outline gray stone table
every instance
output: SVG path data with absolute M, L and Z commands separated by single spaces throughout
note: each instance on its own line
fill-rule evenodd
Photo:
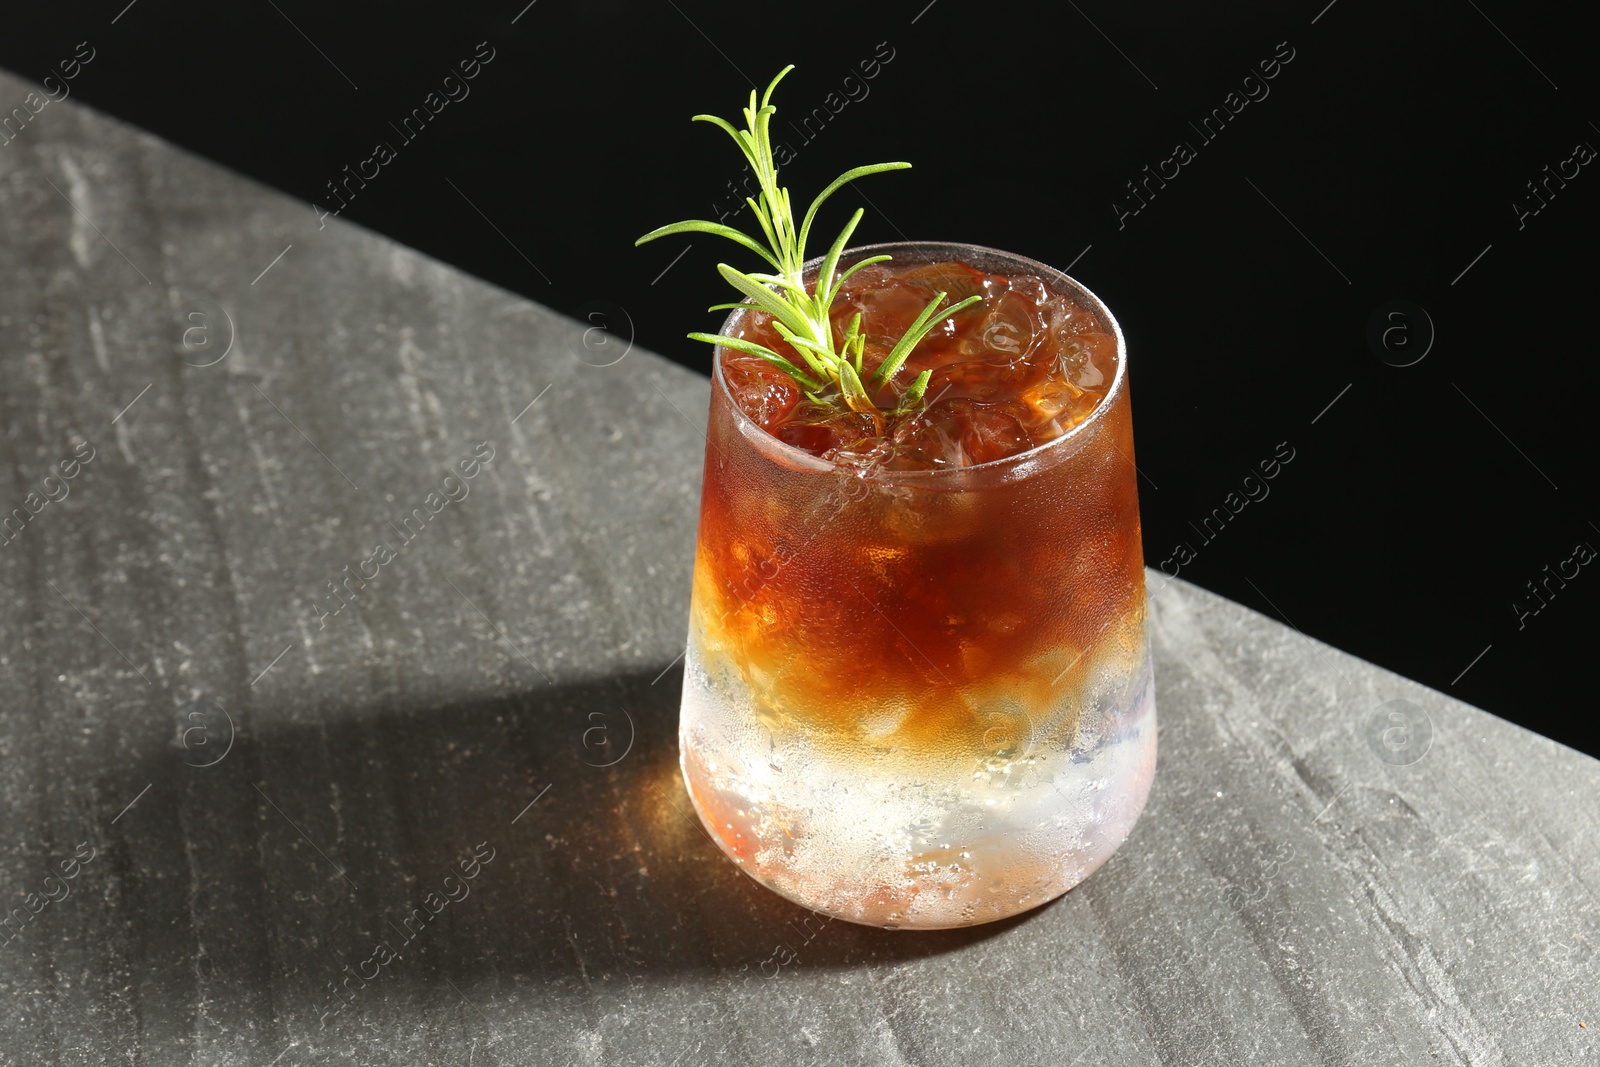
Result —
M 708 383 L 642 351 L 628 352 L 553 313 L 269 191 L 69 102 L 50 105 L 0 153 L 0 505 L 13 520 L 0 543 L 0 1060 L 8 1064 L 1051 1064 L 1572 1064 L 1598 1061 L 1600 764 L 1185 584 L 1151 575 L 1162 759 L 1150 807 L 1126 846 L 1081 888 L 1031 915 L 973 930 L 917 935 L 819 922 L 743 877 L 696 828 L 676 776 L 674 735 Z M 31 86 L 0 74 L 0 102 L 22 101 Z M 354 593 L 345 568 L 378 576 Z M 379 541 L 406 549 L 376 561 Z M 444 482 L 466 460 L 472 479 Z

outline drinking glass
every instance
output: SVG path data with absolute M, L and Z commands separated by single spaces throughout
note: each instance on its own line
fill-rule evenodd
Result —
M 886 252 L 899 265 L 960 260 L 992 275 L 1033 275 L 1094 317 L 1100 364 L 1114 363 L 1111 385 L 1092 413 L 1056 439 L 1007 458 L 954 469 L 888 470 L 835 463 L 790 446 L 765 431 L 738 406 L 722 373 L 727 351 L 716 351 L 680 722 L 680 765 L 703 826 L 731 859 L 759 882 L 809 909 L 856 922 L 892 928 L 947 928 L 998 920 L 1055 898 L 1088 877 L 1125 840 L 1144 807 L 1156 764 L 1156 728 L 1125 344 L 1113 315 L 1091 292 L 1059 271 L 1020 256 L 969 245 L 911 242 L 855 248 L 839 264 Z M 720 331 L 735 336 L 747 309 L 738 309 Z

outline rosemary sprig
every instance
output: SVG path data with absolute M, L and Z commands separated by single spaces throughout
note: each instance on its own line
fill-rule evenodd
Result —
M 911 167 L 902 161 L 851 168 L 831 183 L 813 200 L 797 228 L 788 189 L 780 186 L 768 127 L 776 108 L 769 102 L 778 83 L 794 68 L 791 64 L 778 73 L 758 101 L 754 89 L 743 112 L 747 128 L 742 131 L 720 117 L 701 114 L 692 118 L 721 127 L 738 144 L 760 185 L 759 197 L 746 199 L 767 244 L 733 227 L 704 220 L 690 220 L 664 226 L 639 238 L 635 246 L 672 234 L 699 232 L 725 237 L 762 258 L 773 273 L 743 273 L 722 262 L 717 272 L 745 298 L 742 302 L 713 305 L 712 312 L 752 306 L 771 315 L 774 329 L 802 360 L 803 367 L 761 344 L 722 335 L 693 332 L 688 337 L 762 358 L 792 378 L 812 401 L 821 404 L 842 404 L 853 411 L 884 416 L 870 396 L 892 379 L 916 346 L 934 327 L 981 299 L 976 294 L 940 311 L 948 294 L 939 291 L 864 383 L 862 357 L 866 344 L 859 313 L 853 317 L 837 346 L 830 317 L 830 307 L 848 278 L 865 267 L 891 259 L 886 255 L 868 257 L 837 273 L 838 262 L 865 209 L 857 209 L 821 261 L 813 289 L 804 284 L 805 246 L 819 209 L 837 190 L 860 177 Z M 911 411 L 921 403 L 932 372 L 925 370 L 903 392 L 892 413 Z

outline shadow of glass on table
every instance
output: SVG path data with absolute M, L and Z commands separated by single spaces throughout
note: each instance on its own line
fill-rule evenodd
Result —
M 701 977 L 713 986 L 775 978 L 794 969 L 851 969 L 954 952 L 1025 922 L 1029 916 L 957 931 L 884 931 L 819 916 L 761 887 L 723 856 L 698 823 L 678 774 L 676 736 L 681 667 L 428 706 L 337 704 L 230 713 L 232 748 L 172 745 L 100 787 L 121 792 L 153 779 L 156 786 L 108 840 L 122 952 L 172 979 L 171 997 L 237 996 L 303 1026 L 434 996 L 419 990 L 446 982 L 471 1003 L 473 986 L 531 982 L 545 990 L 581 995 Z M 205 981 L 195 978 L 194 958 L 206 960 Z

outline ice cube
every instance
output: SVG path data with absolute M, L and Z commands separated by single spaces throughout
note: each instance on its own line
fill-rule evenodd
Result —
M 930 296 L 937 292 L 945 292 L 952 304 L 973 295 L 989 296 L 1004 290 L 1004 279 L 984 274 L 963 262 L 948 262 L 921 266 L 906 272 L 903 276 L 904 280 L 913 281 L 925 288 Z
M 1052 298 L 1048 289 L 1042 279 L 1032 275 L 1016 275 L 1008 279 L 1009 291 L 1018 294 L 1041 308 L 1051 302 Z
M 872 433 L 865 433 L 846 444 L 831 448 L 822 454 L 822 458 L 848 468 L 864 470 L 881 466 L 894 455 L 894 447 L 889 439 Z
M 968 466 L 1005 457 L 1032 447 L 1032 440 L 1015 415 L 1001 406 L 984 404 L 967 398 L 942 400 L 917 418 L 903 423 L 894 431 L 895 465 L 913 469 L 936 469 Z
M 1020 399 L 1027 413 L 1023 421 L 1030 430 L 1052 421 L 1084 394 L 1084 390 L 1068 379 L 1051 376 L 1030 387 L 1021 394 Z
M 979 324 L 958 341 L 957 350 L 970 357 L 1011 360 L 1024 358 L 1043 342 L 1046 336 L 1035 305 L 1028 297 L 1014 292 L 1005 292 L 989 306 Z
M 1117 357 L 1115 337 L 1100 332 L 1087 332 L 1079 336 L 1079 341 L 1089 350 L 1086 364 L 1076 380 L 1079 386 L 1088 390 L 1104 390 L 1113 375 Z
M 882 434 L 881 422 L 870 413 L 842 410 L 832 407 L 820 407 L 809 403 L 789 420 L 772 431 L 780 440 L 817 456 L 825 456 L 832 451 L 854 448 L 865 439 L 875 439 Z
M 730 357 L 723 363 L 723 376 L 731 394 L 739 408 L 765 429 L 769 430 L 789 414 L 801 397 L 800 389 L 790 377 L 756 357 Z
M 1087 390 L 1099 389 L 1108 381 L 1116 362 L 1116 340 L 1109 335 L 1097 332 L 1087 332 L 1078 335 L 1064 334 L 1058 339 L 1061 346 L 1057 373 L 1071 380 L 1081 388 Z
M 901 469 L 942 469 L 962 466 L 964 462 L 959 417 L 952 408 L 953 400 L 945 399 L 933 404 L 914 416 L 899 423 L 891 433 L 896 456 L 891 465 Z
M 968 464 L 983 463 L 1013 455 L 1032 447 L 1031 438 L 1014 414 L 999 407 L 986 407 L 974 404 L 972 409 L 965 415 L 961 441 Z

